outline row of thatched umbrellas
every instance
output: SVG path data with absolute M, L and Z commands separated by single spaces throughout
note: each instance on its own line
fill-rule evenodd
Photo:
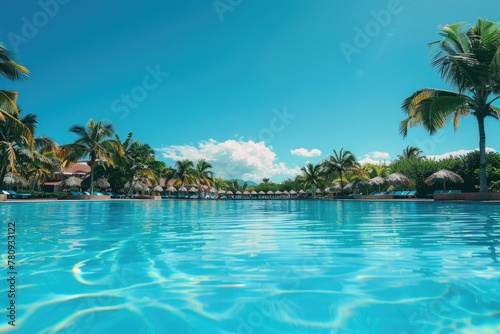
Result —
M 437 182 L 443 183 L 443 186 L 446 191 L 446 182 L 460 183 L 464 183 L 463 179 L 460 175 L 448 170 L 444 169 L 436 172 L 429 176 L 424 182 L 428 185 L 432 185 Z M 401 184 L 407 186 L 409 186 L 411 183 L 410 179 L 404 175 L 400 173 L 394 173 L 384 178 L 380 177 L 375 177 L 367 181 L 367 185 L 378 185 L 380 190 L 380 186 L 385 183 L 394 184 Z
M 358 187 L 368 185 L 378 185 L 380 190 L 380 186 L 385 183 L 394 184 L 400 184 L 408 186 L 412 183 L 406 176 L 400 173 L 394 173 L 384 178 L 379 176 L 372 178 L 366 182 L 360 181 L 346 184 L 345 189 L 349 189 L 353 187 Z M 464 183 L 463 178 L 457 174 L 448 170 L 444 169 L 431 174 L 425 181 L 425 184 L 432 185 L 436 182 L 442 183 L 446 191 L 446 182 L 460 183 Z M 247 191 L 236 191 L 234 195 L 293 195 L 307 193 L 301 189 L 298 193 L 294 190 L 281 192 L 279 190 L 275 192 L 271 191 L 266 192 L 262 191 L 258 192 L 254 191 L 251 192 Z M 6 184 L 18 184 L 27 185 L 28 181 L 18 174 L 8 172 L 3 179 Z M 169 186 L 166 190 L 168 192 L 189 192 L 194 193 L 198 192 L 198 188 L 192 187 L 188 189 L 183 185 L 178 189 L 173 186 Z M 71 187 L 81 187 L 82 179 L 72 176 L 63 181 L 65 185 Z M 135 191 L 146 191 L 150 189 L 142 181 L 133 182 L 132 186 Z M 109 183 L 103 176 L 95 181 L 96 186 L 103 189 L 111 187 Z M 337 183 L 327 188 L 323 192 L 337 192 L 341 190 L 340 185 Z M 213 186 L 209 192 L 221 194 L 233 195 L 233 191 L 216 190 Z M 151 191 L 162 192 L 163 188 L 158 184 Z M 319 194 L 323 193 L 322 189 L 317 189 L 315 193 Z M 125 188 L 130 189 L 130 183 L 126 182 Z

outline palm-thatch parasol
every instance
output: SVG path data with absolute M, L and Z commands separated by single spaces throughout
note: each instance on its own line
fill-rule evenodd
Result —
M 23 177 L 21 175 L 10 172 L 9 172 L 5 174 L 3 181 L 6 184 L 10 185 L 14 185 L 19 184 L 23 186 L 27 186 L 28 185 L 28 181 Z
M 242 195 L 242 192 L 240 191 L 236 191 L 236 193 L 234 194 L 238 195 Z
M 318 190 L 317 188 L 315 192 L 317 193 L 315 194 L 321 194 L 324 192 L 322 190 L 318 188 Z
M 251 195 L 257 195 L 258 194 L 255 190 L 251 192 Z
M 385 178 L 385 181 L 392 184 L 400 184 L 408 186 L 411 185 L 411 182 L 409 178 L 404 175 L 400 173 L 393 173 L 391 174 Z
M 94 186 L 95 186 L 101 189 L 106 189 L 110 187 L 110 185 L 106 178 L 105 177 L 101 177 L 95 181 L 94 182 Z
M 233 192 L 229 190 L 229 191 L 226 192 L 226 195 L 233 195 Z
M 379 193 L 381 190 L 381 185 L 385 183 L 385 179 L 379 176 L 372 178 L 366 182 L 370 185 L 377 185 L 379 189 Z
M 193 188 L 192 186 L 189 190 L 189 192 L 193 192 L 193 193 L 198 191 L 198 189 L 197 188 L 193 186 Z
M 274 192 L 270 190 L 267 192 L 267 195 L 274 195 Z
M 337 192 L 341 191 L 341 185 L 337 182 L 335 183 L 334 183 L 330 186 L 330 190 L 334 192 L 335 193 L 339 193 Z
M 175 192 L 178 190 L 173 186 L 169 186 L 166 190 L 169 192 Z
M 179 192 L 187 192 L 187 188 L 184 186 L 182 186 L 179 188 Z
M 436 181 L 437 182 L 443 183 L 443 187 L 445 191 L 446 189 L 446 182 L 459 183 L 464 183 L 464 182 L 463 178 L 459 175 L 451 171 L 444 169 L 436 172 L 429 176 L 425 181 L 425 183 L 429 185 L 433 185 Z
M 292 190 L 288 193 L 291 195 L 295 195 L 298 193 L 294 190 Z
M 277 195 L 282 195 L 283 193 L 279 190 L 274 193 Z
M 82 182 L 83 181 L 79 178 L 74 176 L 72 176 L 63 181 L 64 185 L 68 186 L 69 187 L 80 187 Z
M 163 187 L 159 186 L 161 185 L 157 185 L 151 190 L 154 191 L 158 193 L 164 192 L 163 191 Z

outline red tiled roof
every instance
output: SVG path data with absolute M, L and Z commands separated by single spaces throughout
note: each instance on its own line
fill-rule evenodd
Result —
M 66 167 L 61 167 L 60 169 L 62 174 L 66 175 L 70 175 L 77 174 L 84 175 L 90 173 L 90 166 L 85 162 L 76 162 L 78 163 L 73 163 Z
M 49 186 L 58 186 L 62 184 L 64 182 L 62 181 L 56 181 L 52 182 L 46 182 L 42 185 Z

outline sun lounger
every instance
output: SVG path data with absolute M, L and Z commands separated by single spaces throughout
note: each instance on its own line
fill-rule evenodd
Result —
M 7 193 L 10 194 L 11 198 L 16 199 L 26 199 L 31 198 L 31 194 L 27 193 L 22 193 L 20 194 L 12 190 L 7 190 Z
M 123 194 L 116 194 L 112 192 L 109 191 L 105 193 L 110 196 L 112 198 L 116 198 L 121 199 L 125 198 L 125 195 Z
M 416 198 L 416 195 L 417 191 L 415 190 L 411 190 L 413 191 L 409 191 L 408 195 L 407 193 L 407 198 Z

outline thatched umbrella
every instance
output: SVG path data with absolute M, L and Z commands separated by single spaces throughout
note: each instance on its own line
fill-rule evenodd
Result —
M 322 190 L 318 188 L 317 190 L 316 188 L 316 194 L 321 194 L 324 192 Z
M 330 190 L 334 192 L 335 193 L 339 193 L 337 192 L 341 191 L 341 185 L 337 182 L 335 183 L 334 183 L 330 186 Z
M 291 195 L 295 195 L 298 193 L 294 190 L 292 190 L 288 193 Z
M 151 190 L 158 193 L 164 192 L 163 191 L 163 187 L 159 186 L 161 185 L 157 185 Z
M 106 189 L 110 187 L 110 185 L 106 178 L 105 177 L 101 177 L 94 182 L 94 186 L 95 186 L 101 189 Z
M 169 186 L 167 189 L 168 192 L 175 192 L 178 190 L 173 186 Z
M 369 186 L 370 185 L 378 185 L 379 191 L 380 193 L 381 189 L 381 185 L 385 183 L 385 179 L 379 176 L 372 178 L 368 181 Z
M 198 192 L 198 189 L 197 188 L 193 186 L 193 188 L 192 186 L 189 190 L 189 192 L 195 193 L 193 192 Z
M 251 192 L 251 195 L 257 195 L 258 194 L 255 190 Z
M 77 177 L 72 176 L 63 181 L 64 185 L 65 185 L 69 187 L 80 187 L 82 182 L 82 180 L 81 179 Z
M 187 188 L 184 186 L 182 186 L 179 188 L 179 192 L 187 192 Z
M 424 182 L 428 185 L 432 185 L 436 182 L 437 182 L 443 183 L 443 187 L 445 191 L 446 189 L 446 182 L 459 183 L 464 183 L 464 182 L 463 178 L 459 175 L 451 171 L 444 169 L 436 172 L 429 176 Z
M 4 180 L 3 180 L 5 184 L 12 185 L 21 184 L 22 186 L 26 186 L 28 185 L 28 181 L 23 177 L 17 174 L 10 172 L 9 172 L 4 176 Z
M 411 182 L 409 178 L 404 175 L 400 173 L 393 173 L 391 174 L 385 178 L 385 181 L 392 184 L 402 184 L 407 186 L 411 185 Z

